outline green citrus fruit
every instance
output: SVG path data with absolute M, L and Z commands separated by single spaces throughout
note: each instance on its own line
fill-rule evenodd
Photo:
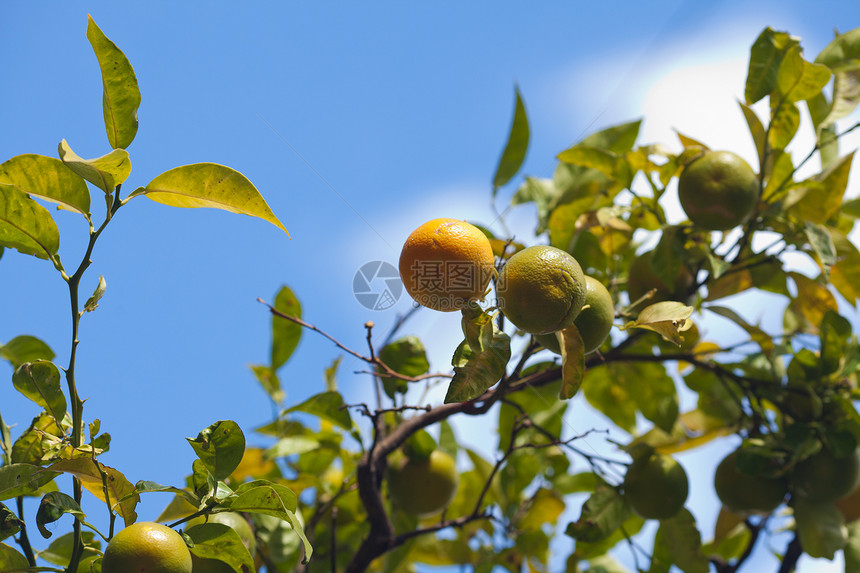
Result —
M 558 331 L 571 324 L 578 315 L 585 301 L 586 291 L 585 276 L 578 262 L 565 251 L 551 246 L 532 246 L 515 253 L 501 269 L 497 291 L 500 308 L 509 321 L 523 331 L 534 334 L 543 334 Z
M 741 472 L 737 467 L 737 450 L 725 457 L 717 467 L 714 480 L 716 493 L 723 504 L 732 511 L 739 514 L 752 513 L 769 513 L 778 507 L 784 500 L 788 487 L 787 480 L 783 478 L 774 478 L 752 475 Z
M 442 311 L 455 311 L 484 296 L 494 272 L 494 255 L 488 238 L 480 229 L 464 221 L 446 218 L 440 218 L 426 222 L 411 233 L 404 243 L 399 260 L 400 277 L 406 289 L 416 302 L 431 309 Z
M 725 230 L 730 229 L 746 221 L 752 213 L 758 201 L 759 193 L 759 179 L 747 162 L 735 154 L 727 151 L 707 151 L 684 167 L 679 177 L 678 186 L 679 199 L 686 214 L 695 224 L 709 230 Z
M 434 450 L 427 459 L 421 460 L 406 458 L 396 467 L 392 467 L 389 473 L 389 492 L 396 507 L 407 513 L 419 516 L 428 516 L 440 512 L 450 503 L 456 492 L 459 481 L 459 475 L 453 457 L 439 450 Z
M 102 573 L 191 573 L 192 569 L 191 555 L 182 537 L 175 531 L 161 524 L 150 522 L 137 522 L 125 528 L 112 537 L 106 548 L 102 564 Z
M 684 505 L 687 498 L 689 485 L 686 473 L 682 466 L 669 455 L 654 453 L 649 456 L 643 456 L 635 459 L 628 469 L 623 482 L 624 496 L 633 510 L 642 517 L 648 519 L 665 519 L 676 515 Z
M 689 297 L 689 292 L 694 283 L 695 278 L 689 268 L 682 265 L 672 285 L 668 285 L 661 277 L 656 274 L 651 264 L 653 251 L 649 251 L 635 258 L 630 265 L 628 279 L 628 290 L 630 302 L 634 302 L 653 289 L 657 289 L 654 295 L 643 304 L 647 306 L 658 302 L 674 300 L 679 301 L 686 301 Z
M 815 503 L 821 503 L 832 502 L 850 493 L 860 485 L 860 449 L 856 449 L 849 455 L 840 457 L 836 456 L 829 450 L 824 447 L 821 451 L 796 465 L 790 479 L 793 492 L 797 495 Z
M 609 335 L 614 321 L 614 303 L 609 292 L 601 282 L 590 276 L 586 276 L 586 297 L 581 311 L 574 321 L 575 326 L 579 332 L 583 342 L 586 354 L 590 353 L 597 349 Z M 555 332 L 546 334 L 535 335 L 535 339 L 548 349 L 557 354 L 562 353 Z M 571 327 L 566 327 L 562 332 L 567 331 Z

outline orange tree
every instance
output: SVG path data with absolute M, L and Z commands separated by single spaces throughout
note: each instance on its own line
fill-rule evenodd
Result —
M 758 153 L 752 166 L 696 139 L 679 133 L 680 151 L 657 144 L 637 144 L 640 121 L 603 129 L 560 153 L 552 179 L 526 177 L 511 205 L 534 204 L 537 242 L 568 252 L 586 275 L 605 286 L 615 306 L 611 335 L 586 354 L 584 323 L 569 324 L 542 342 L 506 321 L 500 284 L 492 284 L 482 300 L 461 305 L 463 341 L 452 352 L 451 370 L 431 372 L 423 341 L 404 333 L 408 315 L 379 341 L 370 322 L 366 323 L 367 349 L 354 350 L 303 318 L 297 295 L 283 286 L 269 305 L 272 316 L 271 360 L 251 369 L 281 412 L 257 432 L 273 441 L 270 447 L 248 447 L 235 422 L 218 421 L 190 442 L 199 456 L 185 485 L 129 484 L 118 471 L 96 461 L 108 444 L 95 421 L 86 436 L 74 375 L 77 324 L 84 312 L 94 309 L 103 286 L 81 307 L 77 290 L 96 239 L 118 209 L 139 195 L 175 206 L 218 206 L 254 215 L 280 226 L 250 183 L 226 168 L 207 165 L 177 167 L 122 199 L 119 188 L 128 174 L 126 146 L 136 127 L 130 67 L 104 65 L 122 54 L 91 25 L 91 40 L 103 68 L 107 133 L 114 151 L 95 160 L 81 160 L 62 142 L 59 160 L 22 155 L 0 165 L 0 244 L 53 262 L 72 292 L 73 346 L 66 373 L 69 414 L 52 352 L 36 339 L 19 337 L 0 348 L 0 354 L 15 365 L 13 384 L 45 410 L 14 443 L 2 421 L 4 465 L 0 469 L 0 500 L 18 500 L 17 511 L 0 505 L 0 532 L 19 546 L 0 545 L 0 571 L 33 569 L 36 559 L 20 501 L 24 495 L 43 497 L 35 521 L 40 530 L 67 512 L 74 516 L 74 529 L 39 554 L 61 571 L 98 570 L 102 549 L 79 505 L 84 488 L 108 505 L 111 538 L 116 515 L 132 524 L 137 495 L 157 491 L 175 494 L 158 520 L 182 530 L 195 558 L 238 571 L 414 571 L 416 564 L 469 566 L 478 571 L 624 570 L 614 559 L 624 551 L 637 569 L 733 572 L 770 536 L 789 530 L 792 541 L 777 549 L 781 571 L 792 570 L 802 554 L 830 559 L 842 551 L 848 571 L 860 570 L 860 528 L 855 494 L 860 478 L 860 417 L 855 407 L 860 349 L 849 316 L 859 296 L 860 253 L 851 240 L 860 203 L 846 194 L 854 152 L 840 150 L 840 136 L 858 127 L 842 125 L 860 101 L 860 29 L 839 35 L 813 60 L 805 58 L 798 38 L 766 28 L 753 43 L 741 109 Z M 325 370 L 326 389 L 297 405 L 284 405 L 278 375 L 307 329 L 332 340 L 342 352 L 367 363 L 375 403 L 347 403 L 337 390 L 337 361 Z M 91 222 L 85 180 L 103 190 L 107 208 L 77 271 L 69 276 L 56 256 L 56 230 L 38 199 L 48 199 L 80 212 Z M 671 458 L 717 439 L 731 445 L 730 461 L 714 460 L 707 480 L 724 505 L 715 523 L 698 523 L 682 499 L 690 478 Z M 510 136 L 492 180 L 492 199 L 520 172 L 530 137 L 525 107 L 518 91 Z M 603 428 L 572 436 L 563 422 L 571 400 L 585 401 L 625 435 L 596 450 Z M 453 420 L 483 418 L 496 453 L 489 458 L 457 441 Z M 730 296 L 748 292 L 781 303 L 783 322 L 779 327 L 753 323 L 759 309 L 745 308 Z M 729 345 L 704 337 L 696 322 L 727 320 L 746 334 Z M 528 245 L 486 231 L 498 269 Z M 253 539 L 222 523 L 197 522 L 198 517 L 229 510 L 251 525 Z M 790 152 L 804 110 L 811 120 L 815 142 L 798 156 Z M 685 218 L 665 210 L 688 166 L 684 195 Z M 573 541 L 569 554 L 550 556 L 552 538 L 563 533 Z M 71 497 L 51 485 L 60 472 L 76 477 Z M 788 254 L 805 259 L 814 272 L 793 271 L 784 263 Z M 679 388 L 695 397 L 695 407 L 680 412 Z M 446 390 L 441 404 L 428 399 L 428 388 L 440 385 Z M 570 508 L 579 517 L 560 524 Z M 588 496 L 580 508 L 573 494 Z

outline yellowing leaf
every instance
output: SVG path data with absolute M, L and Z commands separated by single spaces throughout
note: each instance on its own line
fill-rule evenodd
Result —
M 685 324 L 687 319 L 692 315 L 694 308 L 675 301 L 663 301 L 649 306 L 642 310 L 637 319 L 626 324 L 624 329 L 635 328 L 641 328 L 657 332 L 666 340 L 680 346 L 681 342 L 681 330 Z
M 73 152 L 64 138 L 59 145 L 59 155 L 68 168 L 81 177 L 100 188 L 106 193 L 111 193 L 117 186 L 125 181 L 131 172 L 131 165 L 128 152 L 123 149 L 115 149 L 106 155 L 93 159 L 83 159 Z
M 274 214 L 255 186 L 242 174 L 228 167 L 212 163 L 199 163 L 174 168 L 156 177 L 145 187 L 137 189 L 126 200 L 142 194 L 154 201 L 170 206 L 188 208 L 209 207 L 260 218 L 271 223 L 289 234 L 283 225 Z
M 570 399 L 577 393 L 583 381 L 585 372 L 584 345 L 581 336 L 574 325 L 562 332 L 554 333 L 562 338 L 560 346 L 562 353 L 562 385 L 559 395 L 559 399 Z
M 797 272 L 788 273 L 794 281 L 798 291 L 797 296 L 791 303 L 792 308 L 802 316 L 815 328 L 821 323 L 826 312 L 830 310 L 838 313 L 838 307 L 834 296 L 826 286 Z
M 135 137 L 138 127 L 137 110 L 140 104 L 141 98 L 136 77 L 133 68 L 125 55 L 99 28 L 91 17 L 88 17 L 87 37 L 97 58 L 101 71 L 103 86 L 103 116 L 108 139 L 112 148 L 127 148 Z
M 46 468 L 50 471 L 68 473 L 73 475 L 79 479 L 83 487 L 97 498 L 106 503 L 123 518 L 126 526 L 135 522 L 137 518 L 135 508 L 140 499 L 133 485 L 118 470 L 104 465 L 90 458 L 81 458 L 69 460 L 61 460 Z M 106 489 L 109 499 L 105 496 Z
M 22 193 L 58 204 L 62 208 L 79 212 L 88 217 L 90 206 L 90 195 L 85 181 L 72 171 L 59 159 L 35 154 L 23 154 L 11 158 L 0 165 L 0 183 L 11 185 Z

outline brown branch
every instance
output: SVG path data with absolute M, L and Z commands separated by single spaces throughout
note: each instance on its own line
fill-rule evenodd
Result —
M 778 573 L 790 573 L 795 570 L 797 562 L 803 552 L 803 550 L 799 538 L 796 533 L 795 536 L 788 545 L 785 554 L 778 570 Z

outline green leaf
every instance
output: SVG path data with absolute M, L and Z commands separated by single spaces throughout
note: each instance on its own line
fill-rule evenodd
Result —
M 649 306 L 642 310 L 637 319 L 626 324 L 622 329 L 639 328 L 650 330 L 659 334 L 666 340 L 675 344 L 680 347 L 682 340 L 681 330 L 693 312 L 694 308 L 675 301 L 662 301 Z
M 85 181 L 71 170 L 59 159 L 35 154 L 24 154 L 13 157 L 0 165 L 0 183 L 11 185 L 21 192 L 56 204 L 65 209 L 79 212 L 89 218 L 90 194 Z
M 340 393 L 327 391 L 313 396 L 297 406 L 292 407 L 282 412 L 285 414 L 293 412 L 304 412 L 319 417 L 347 430 L 351 430 L 353 426 L 352 420 L 348 410 L 344 407 L 345 403 Z
M 66 412 L 67 403 L 61 387 L 59 369 L 51 362 L 43 360 L 31 363 L 24 363 L 16 369 L 13 375 L 13 384 L 17 390 L 29 399 L 41 406 L 52 415 L 59 428 Z
M 79 176 L 101 189 L 108 194 L 112 193 L 116 187 L 127 179 L 131 172 L 131 165 L 128 152 L 124 149 L 115 149 L 106 155 L 93 159 L 83 159 L 73 152 L 64 138 L 59 145 L 59 156 L 68 168 Z
M 772 110 L 770 126 L 768 133 L 768 141 L 771 147 L 775 150 L 784 150 L 792 140 L 796 134 L 800 124 L 800 113 L 796 104 L 792 103 L 783 103 Z
M 228 167 L 212 163 L 198 163 L 174 168 L 158 176 L 147 185 L 134 191 L 125 201 L 142 194 L 156 202 L 175 207 L 190 208 L 209 207 L 260 218 L 276 226 L 289 235 L 282 223 L 278 220 L 256 188 L 244 175 Z
M 642 362 L 644 363 L 629 364 L 625 367 L 613 368 L 617 383 L 623 384 L 642 413 L 645 418 L 652 422 L 659 428 L 668 433 L 672 431 L 679 414 L 679 400 L 673 380 L 669 377 L 663 364 Z
M 259 365 L 250 365 L 249 367 L 257 380 L 270 397 L 275 403 L 280 405 L 285 398 L 285 394 L 281 387 L 280 379 L 277 375 L 269 366 Z
M 794 45 L 788 49 L 780 65 L 777 78 L 777 86 L 780 94 L 785 102 L 795 102 L 809 99 L 819 94 L 824 87 L 828 84 L 832 73 L 825 65 L 807 62 L 802 56 L 802 50 L 799 45 Z
M 591 543 L 604 540 L 614 533 L 629 516 L 630 510 L 626 503 L 617 490 L 605 485 L 599 486 L 584 504 L 579 519 L 575 522 L 568 524 L 565 533 L 576 540 Z
M 802 188 L 806 183 L 809 191 L 790 209 L 791 213 L 804 221 L 821 224 L 825 223 L 839 211 L 847 187 L 852 163 L 855 152 L 850 153 L 838 159 L 822 172 L 799 184 Z
M 0 503 L 0 541 L 16 534 L 24 527 L 25 523 L 13 512 L 4 504 Z
M 819 53 L 814 62 L 823 64 L 834 70 L 839 70 L 847 68 L 855 68 L 860 66 L 860 28 L 856 28 L 848 32 L 838 35 Z
M 195 439 L 186 438 L 199 458 L 216 480 L 222 480 L 228 477 L 239 464 L 243 456 L 245 448 L 245 437 L 237 423 L 231 420 L 217 422 L 202 430 Z
M 320 441 L 306 436 L 286 436 L 281 438 L 272 446 L 266 452 L 266 459 L 272 459 L 281 458 L 292 455 L 312 452 L 320 448 Z
M 758 157 L 760 162 L 764 156 L 766 136 L 766 131 L 761 121 L 751 107 L 748 106 L 742 102 L 738 102 L 741 108 L 757 151 Z
M 74 546 L 74 534 L 70 532 L 59 537 L 52 541 L 48 548 L 38 553 L 38 557 L 52 564 L 63 567 L 69 564 Z M 101 556 L 101 541 L 95 537 L 94 531 L 81 531 L 81 537 L 84 547 L 82 554 L 82 562 L 78 569 L 78 573 L 90 573 L 90 568 L 84 566 L 83 560 Z
M 58 443 L 66 434 L 72 423 L 68 415 L 59 426 L 54 417 L 47 412 L 42 412 L 34 418 L 30 426 L 15 440 L 11 453 L 11 463 L 25 463 L 40 465 L 45 458 L 53 443 Z
M 92 296 L 88 298 L 84 306 L 84 312 L 92 312 L 98 307 L 98 303 L 103 296 L 106 290 L 106 282 L 103 276 L 100 275 L 98 284 Z
M 84 488 L 96 497 L 122 516 L 126 527 L 137 520 L 135 509 L 140 499 L 136 492 L 133 484 L 119 471 L 90 458 L 78 458 L 67 460 L 61 460 L 52 464 L 46 469 L 71 474 L 78 478 Z M 107 490 L 107 498 L 104 491 Z
M 730 320 L 739 326 L 749 334 L 752 340 L 759 344 L 765 354 L 770 354 L 774 348 L 774 343 L 772 338 L 758 326 L 751 325 L 731 308 L 713 305 L 707 307 L 708 310 Z
M 797 496 L 795 500 L 794 513 L 798 536 L 805 553 L 814 558 L 820 558 L 833 559 L 836 552 L 845 547 L 848 541 L 848 533 L 842 514 L 832 503 L 816 504 Z
M 529 203 L 535 203 L 538 212 L 537 214 L 538 224 L 537 233 L 541 233 L 546 229 L 552 205 L 559 194 L 552 180 L 527 176 L 524 182 L 515 193 L 511 201 L 512 206 Z
M 808 240 L 821 264 L 825 267 L 830 267 L 837 262 L 837 258 L 836 249 L 828 228 L 823 225 L 807 222 L 804 227 L 804 231 Z
M 638 135 L 641 125 L 641 119 L 603 129 L 588 136 L 582 140 L 581 144 L 590 146 L 603 148 L 617 154 L 622 154 L 632 150 Z
M 276 372 L 289 360 L 299 343 L 303 329 L 300 325 L 272 314 L 271 371 Z M 302 316 L 301 304 L 292 290 L 285 285 L 280 288 L 275 298 L 274 308 L 284 314 L 298 318 Z
M 592 559 L 604 555 L 617 544 L 625 539 L 629 536 L 633 536 L 639 532 L 645 523 L 645 520 L 632 512 L 628 512 L 629 516 L 613 534 L 603 540 L 593 543 L 589 543 L 582 541 L 577 541 L 574 555 L 583 559 Z
M 426 354 L 426 350 L 422 342 L 416 336 L 406 336 L 387 345 L 379 352 L 379 358 L 389 367 L 396 372 L 405 376 L 416 377 L 428 372 L 430 366 Z M 408 386 L 407 381 L 387 376 L 380 376 L 385 392 L 392 399 L 396 393 L 405 393 Z
M 0 356 L 10 362 L 14 368 L 18 368 L 22 364 L 26 362 L 34 362 L 40 360 L 52 361 L 56 355 L 46 343 L 36 337 L 29 335 L 21 335 L 14 338 L 4 345 L 0 345 Z
M 674 565 L 686 573 L 707 573 L 709 569 L 709 563 L 702 551 L 700 534 L 696 527 L 695 521 L 691 513 L 683 508 L 677 515 L 665 520 L 661 520 L 659 528 L 655 538 L 651 572 L 662 571 L 668 572 L 670 565 Z
M 29 563 L 26 557 L 8 545 L 0 543 L 0 571 L 9 572 L 25 572 L 30 571 Z
M 218 560 L 237 573 L 255 571 L 253 559 L 238 533 L 229 526 L 224 524 L 211 522 L 195 525 L 184 531 L 194 543 L 189 549 L 194 556 L 202 560 L 198 566 L 211 568 L 216 568 L 214 564 L 208 564 L 206 560 Z M 224 569 L 224 565 L 220 565 L 220 569 Z
M 56 261 L 55 266 L 59 260 L 56 256 L 59 248 L 59 232 L 56 225 L 48 211 L 14 186 L 0 182 L 0 244 L 4 247 L 13 248 L 24 254 L 32 255 L 42 259 Z
M 713 372 L 696 368 L 684 377 L 686 386 L 698 394 L 697 407 L 701 412 L 710 417 L 725 421 L 727 423 L 734 423 L 741 419 L 743 412 L 740 404 L 741 396 L 740 389 L 735 387 L 731 380 L 721 379 Z
M 615 376 L 618 370 L 614 362 L 606 365 L 587 370 L 583 386 L 583 392 L 588 402 L 596 409 L 605 415 L 620 428 L 631 433 L 635 429 L 637 408 L 631 396 L 628 386 L 625 382 L 626 378 L 619 381 Z M 637 379 L 634 383 L 641 383 L 641 379 Z
M 519 89 L 515 86 L 516 101 L 514 115 L 507 143 L 500 159 L 493 178 L 493 196 L 497 194 L 498 189 L 506 184 L 514 177 L 521 167 L 526 156 L 530 136 L 528 119 Z
M 36 517 L 37 526 L 43 538 L 47 539 L 52 536 L 52 532 L 47 529 L 45 525 L 59 520 L 64 514 L 68 513 L 83 521 L 86 517 L 82 511 L 80 506 L 71 496 L 58 491 L 47 493 L 42 499 Z
M 799 39 L 792 37 L 784 32 L 778 32 L 767 26 L 751 46 L 749 65 L 744 94 L 747 105 L 752 105 L 775 90 L 781 62 L 786 52 L 790 47 L 799 43 Z
M 88 15 L 87 37 L 97 58 L 101 71 L 103 87 L 103 113 L 105 126 L 109 143 L 114 148 L 127 148 L 134 139 L 138 129 L 137 110 L 141 101 L 137 79 L 130 63 L 122 51 L 104 35 L 92 18 Z
M 585 362 L 584 345 L 581 335 L 575 326 L 571 326 L 555 334 L 561 337 L 560 346 L 562 357 L 562 385 L 559 395 L 559 399 L 565 400 L 573 397 L 581 387 L 585 374 Z
M 24 495 L 30 495 L 36 492 L 44 485 L 54 479 L 58 474 L 52 471 L 44 470 L 38 466 L 27 464 L 11 464 L 0 467 L 0 501 Z
M 504 375 L 506 367 L 511 355 L 510 340 L 509 336 L 505 333 L 496 329 L 494 322 L 488 322 L 482 328 L 482 338 L 485 333 L 490 332 L 492 337 L 490 342 L 484 345 L 483 349 L 474 350 L 465 339 L 457 348 L 452 359 L 452 365 L 454 369 L 454 375 L 450 383 L 444 402 L 447 403 L 468 401 L 477 398 L 498 381 Z

